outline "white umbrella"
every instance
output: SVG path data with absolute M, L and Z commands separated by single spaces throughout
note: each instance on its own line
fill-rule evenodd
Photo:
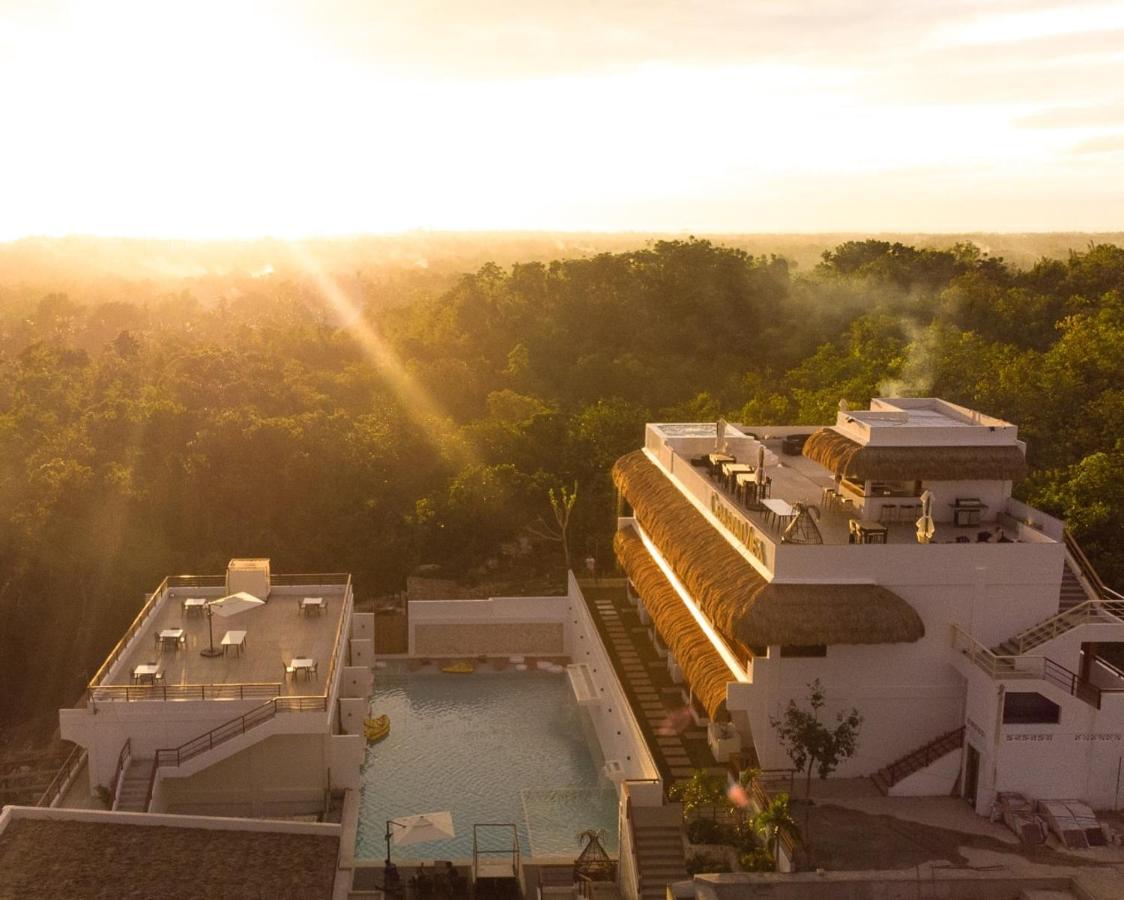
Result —
M 725 436 L 727 421 L 723 418 L 719 418 L 716 424 L 716 452 L 725 452 L 727 448 L 727 444 Z
M 206 604 L 208 610 L 211 614 L 229 617 L 239 613 L 265 605 L 264 601 L 246 592 L 237 592 L 212 601 Z
M 456 836 L 451 813 L 443 811 L 416 815 L 392 820 L 388 824 L 392 826 L 392 841 L 396 847 L 440 840 L 448 840 Z
M 246 592 L 238 592 L 206 603 L 205 607 L 207 614 L 209 629 L 209 649 L 201 650 L 201 656 L 214 657 L 220 655 L 222 651 L 214 649 L 212 619 L 214 615 L 229 617 L 265 605 L 264 601 Z
M 916 521 L 917 535 L 918 542 L 926 544 L 931 542 L 935 532 L 935 524 L 931 516 L 932 494 L 928 491 L 924 491 L 921 496 L 921 504 L 922 508 L 920 518 Z
M 388 819 L 386 823 L 386 845 L 387 849 L 386 864 L 390 867 L 390 851 L 392 840 L 395 846 L 402 846 L 451 839 L 456 836 L 451 813 L 443 811 L 416 815 L 395 819 Z

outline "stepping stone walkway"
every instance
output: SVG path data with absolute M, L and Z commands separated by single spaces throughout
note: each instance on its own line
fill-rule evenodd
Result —
M 684 706 L 680 687 L 673 682 L 664 659 L 659 657 L 649 638 L 648 628 L 640 624 L 638 613 L 628 602 L 623 588 L 585 587 L 584 592 L 592 614 L 647 743 L 666 784 L 689 779 L 699 768 L 724 773 L 725 768 L 717 764 L 706 743 L 706 731 L 694 723 Z

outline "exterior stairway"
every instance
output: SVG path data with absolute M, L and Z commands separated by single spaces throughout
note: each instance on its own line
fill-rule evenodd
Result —
M 871 779 L 884 795 L 888 795 L 890 787 L 962 747 L 965 728 L 961 727 L 940 736 L 906 755 L 880 770 Z
M 633 828 L 640 900 L 663 900 L 667 895 L 667 885 L 673 882 L 687 880 L 691 877 L 686 873 L 681 809 L 677 803 L 660 808 L 660 813 L 670 809 L 676 810 L 670 822 L 666 816 L 649 818 L 644 815 L 649 810 L 633 808 Z
M 1058 613 L 1064 613 L 1089 599 L 1084 587 L 1071 567 L 1070 562 L 1066 560 L 1064 566 L 1060 591 Z
M 154 759 L 132 759 L 122 777 L 122 781 L 119 798 L 112 809 L 119 811 L 132 812 L 145 812 L 148 789 L 155 761 Z

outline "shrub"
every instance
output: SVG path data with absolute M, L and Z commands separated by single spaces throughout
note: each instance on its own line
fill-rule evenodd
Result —
M 743 871 L 752 872 L 770 872 L 775 871 L 775 859 L 763 847 L 740 853 L 738 857 L 738 864 Z
M 691 875 L 703 873 L 719 873 L 732 871 L 725 858 L 719 855 L 704 852 L 691 854 L 686 861 L 686 871 Z
M 699 818 L 688 823 L 686 831 L 690 842 L 696 844 L 708 844 L 717 843 L 721 836 L 721 830 L 717 822 L 711 819 Z

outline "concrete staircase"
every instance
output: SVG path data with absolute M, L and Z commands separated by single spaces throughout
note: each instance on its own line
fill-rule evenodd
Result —
M 923 769 L 952 752 L 959 750 L 963 746 L 964 726 L 941 735 L 878 771 L 871 779 L 884 795 L 888 795 L 890 787 L 911 775 Z
M 1024 654 L 1070 630 L 1081 625 L 1101 622 L 1119 624 L 1124 620 L 1124 601 L 1086 600 L 1064 611 L 1028 628 L 992 649 L 993 654 L 1003 657 L 1018 656 Z
M 133 812 L 146 812 L 146 802 L 148 794 L 148 789 L 155 763 L 155 759 L 132 759 L 123 774 L 119 797 L 113 808 L 118 811 Z
M 1083 585 L 1071 567 L 1069 560 L 1065 560 L 1060 591 L 1058 612 L 1063 613 L 1084 602 L 1089 598 Z
M 633 824 L 640 900 L 664 900 L 668 883 L 690 879 L 686 871 L 681 809 L 678 803 L 659 808 L 660 813 L 673 809 L 675 814 L 670 818 L 665 815 L 647 817 L 643 808 L 633 810 Z

